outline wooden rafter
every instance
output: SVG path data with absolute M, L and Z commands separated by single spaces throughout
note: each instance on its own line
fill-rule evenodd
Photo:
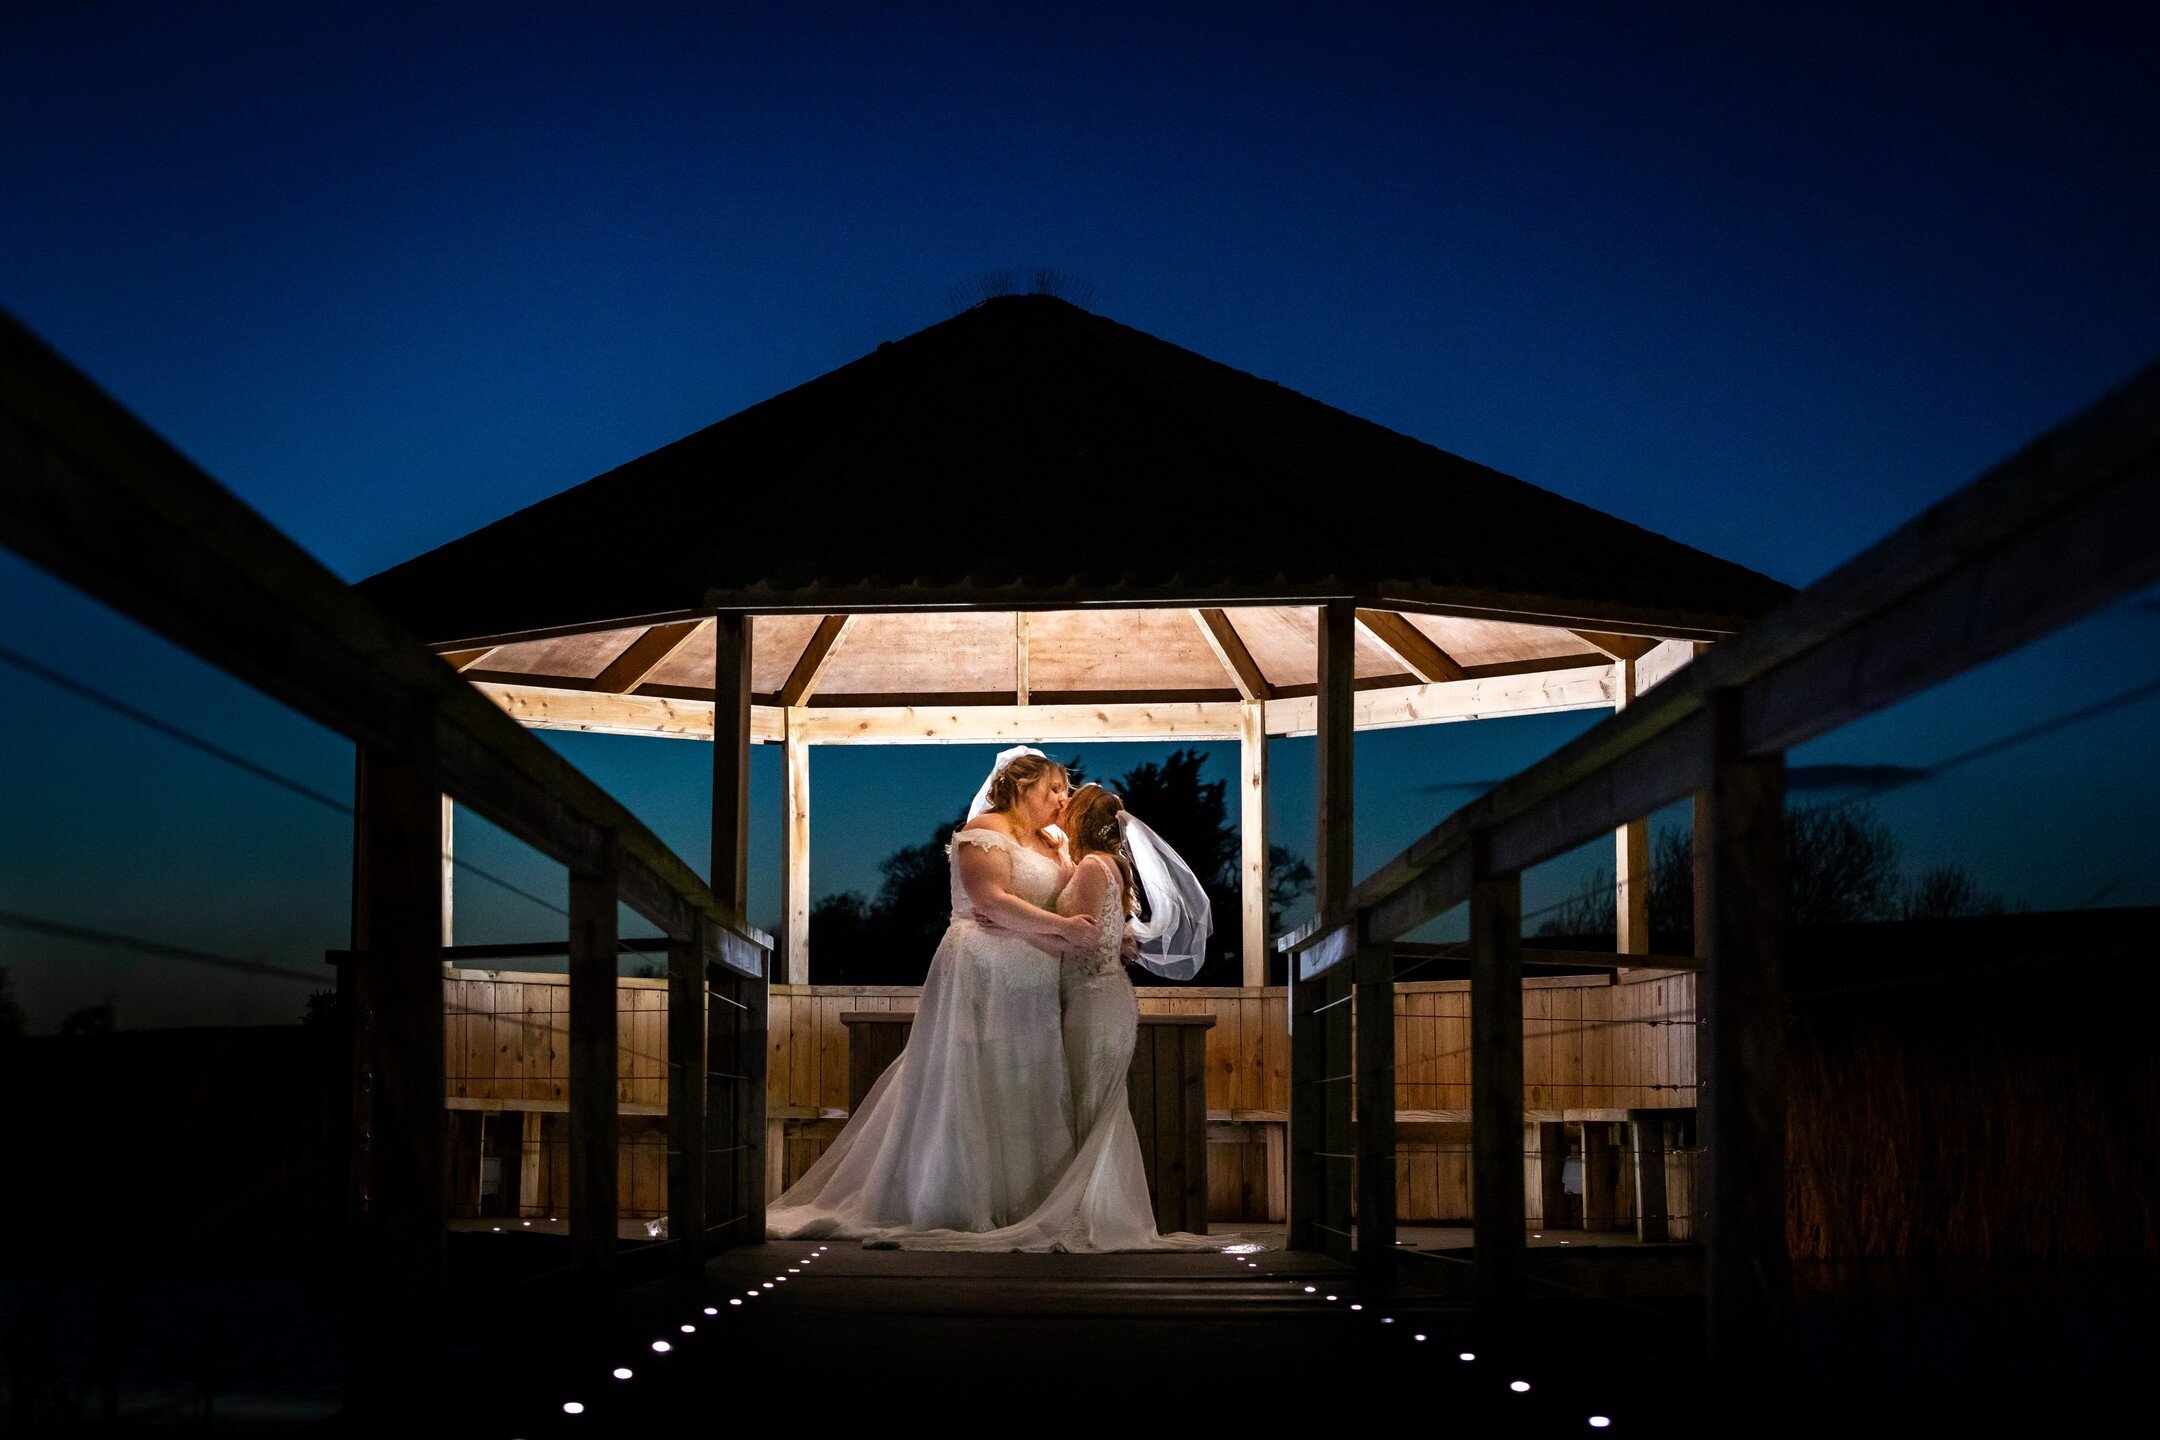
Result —
M 1273 698 L 1275 691 L 1223 609 L 1194 609 L 1189 611 L 1206 642 L 1246 702 Z
M 1592 647 L 1616 660 L 1626 662 L 1638 660 L 1661 642 L 1657 637 L 1616 634 L 1576 629 L 1570 632 Z
M 461 650 L 440 652 L 442 659 L 454 669 L 461 672 L 480 661 L 498 647 L 486 646 Z
M 800 706 L 813 693 L 822 674 L 837 651 L 848 626 L 850 617 L 846 615 L 827 615 L 822 618 L 779 693 L 779 703 L 785 707 Z
M 1398 659 L 1408 671 L 1425 683 L 1449 682 L 1465 678 L 1464 668 L 1403 615 L 1387 610 L 1358 609 L 1354 618 L 1369 636 Z
M 635 640 L 595 678 L 594 689 L 609 693 L 631 693 L 686 642 L 702 621 L 681 621 L 652 626 Z

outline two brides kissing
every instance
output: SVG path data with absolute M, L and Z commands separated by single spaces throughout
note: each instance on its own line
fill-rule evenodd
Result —
M 869 1245 L 941 1250 L 1094 1252 L 1220 1248 L 1225 1237 L 1158 1233 L 1125 1082 L 1137 1035 L 1137 1005 L 1126 962 L 1173 979 L 1188 979 L 1200 966 L 1212 923 L 1205 891 L 1188 866 L 1111 792 L 1093 783 L 1072 790 L 1066 770 L 1030 746 L 1002 752 L 950 846 L 952 918 L 931 963 L 908 1042 L 822 1157 L 768 1209 L 768 1232 L 774 1239 L 859 1238 Z

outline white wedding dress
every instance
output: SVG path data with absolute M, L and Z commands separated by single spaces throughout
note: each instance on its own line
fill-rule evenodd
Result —
M 1135 994 L 1120 957 L 1126 917 L 1122 885 L 1114 868 L 1097 912 L 1097 940 L 1087 953 L 1065 959 L 1060 968 L 1063 1055 L 1070 1082 L 1074 1152 L 1039 1205 L 1016 1222 L 983 1232 L 953 1228 L 885 1236 L 905 1249 L 937 1250 L 1103 1252 L 1219 1249 L 1240 1237 L 1158 1233 L 1137 1132 L 1128 1104 L 1127 1077 L 1136 1043 L 1138 1012 Z M 1069 883 L 1056 906 L 1063 913 L 1074 913 L 1068 901 L 1075 887 Z M 1101 857 L 1088 857 L 1081 865 L 1109 865 Z
M 955 855 L 951 887 L 952 919 L 931 963 L 908 1043 L 820 1159 L 767 1210 L 771 1238 L 896 1238 L 919 1232 L 992 1233 L 1032 1214 L 1066 1169 L 1074 1147 L 1061 1010 L 1059 961 L 1017 934 L 982 927 L 960 884 Z M 954 847 L 973 843 L 1011 856 L 1011 893 L 1039 907 L 1051 908 L 1065 874 L 1060 863 L 991 829 L 967 828 L 954 832 Z

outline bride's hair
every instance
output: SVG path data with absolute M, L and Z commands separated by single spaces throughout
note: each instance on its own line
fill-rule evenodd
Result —
M 1076 865 L 1090 854 L 1103 854 L 1114 862 L 1122 876 L 1125 908 L 1128 914 L 1138 914 L 1137 888 L 1133 862 L 1118 818 L 1125 808 L 1121 797 L 1091 782 L 1080 786 L 1068 803 L 1068 812 L 1073 822 L 1069 835 Z
M 1015 756 L 999 770 L 989 786 L 988 802 L 991 809 L 1007 813 L 1015 808 L 1024 794 L 1040 779 L 1053 774 L 1061 780 L 1069 779 L 1065 766 L 1033 753 Z

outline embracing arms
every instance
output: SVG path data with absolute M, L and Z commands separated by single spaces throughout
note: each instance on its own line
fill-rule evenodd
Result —
M 1092 940 L 1097 924 L 1091 915 L 1063 916 L 1034 905 L 1011 892 L 1012 858 L 1004 851 L 970 843 L 958 843 L 954 853 L 961 885 L 977 917 L 996 926 L 1028 937 L 1043 948 L 1053 951 L 1084 946 Z

